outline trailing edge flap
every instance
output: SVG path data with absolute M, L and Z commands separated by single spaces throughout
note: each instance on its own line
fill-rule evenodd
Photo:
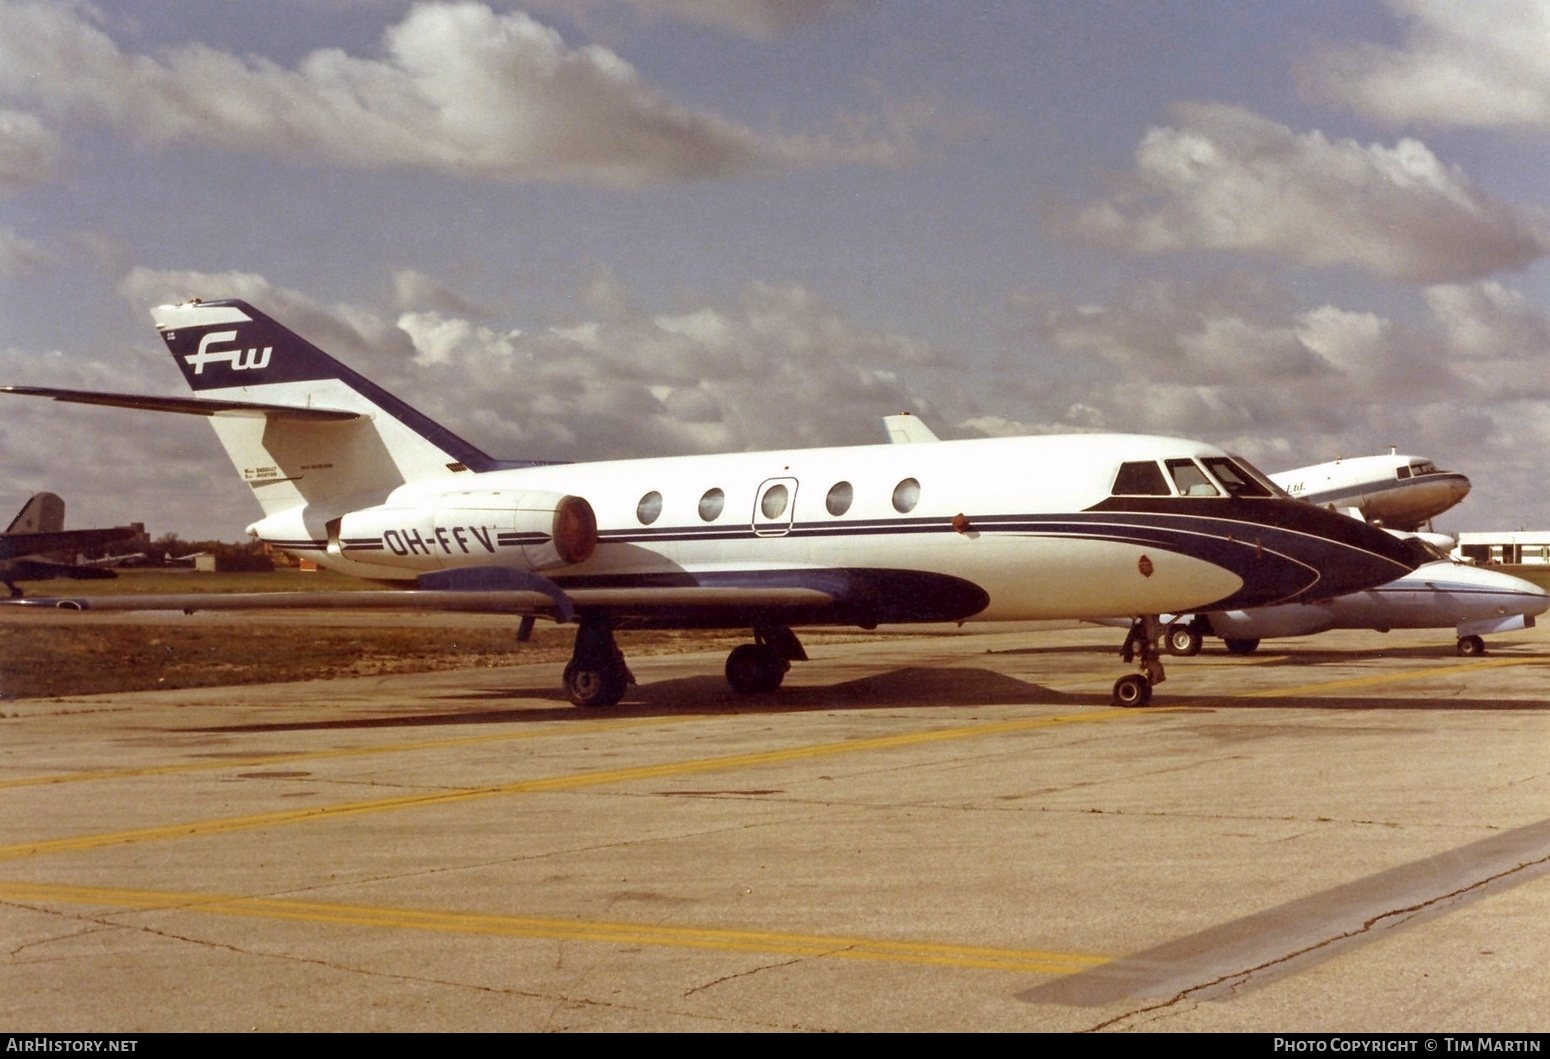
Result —
M 187 398 L 105 393 L 27 386 L 3 386 L 0 392 L 29 396 L 47 397 L 62 402 L 91 404 L 163 412 L 199 415 L 257 418 L 266 417 L 299 421 L 348 421 L 366 418 L 364 414 L 346 410 L 205 398 Z

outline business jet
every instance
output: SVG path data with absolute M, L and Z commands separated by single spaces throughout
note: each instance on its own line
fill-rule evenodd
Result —
M 773 692 L 794 660 L 807 658 L 793 627 L 1137 616 L 1137 670 L 1114 683 L 1115 702 L 1143 706 L 1163 678 L 1161 613 L 1234 609 L 1339 595 L 1395 579 L 1421 561 L 1412 546 L 1360 521 L 1286 498 L 1248 464 L 1202 442 L 1137 435 L 1087 435 L 984 439 L 559 464 L 497 461 L 243 301 L 191 301 L 154 309 L 152 318 L 195 397 L 160 397 L 13 386 L 3 391 L 65 401 L 207 416 L 264 514 L 247 532 L 275 547 L 342 572 L 395 586 L 381 591 L 88 598 L 28 602 L 82 609 L 289 607 L 388 607 L 500 612 L 520 616 L 519 639 L 538 617 L 579 625 L 562 684 L 577 706 L 613 706 L 634 682 L 613 634 L 628 627 L 750 628 L 753 639 L 730 652 L 724 674 L 738 693 Z
M 1458 504 L 1470 490 L 1470 481 L 1464 474 L 1439 470 L 1431 460 L 1392 452 L 1387 455 L 1346 458 L 1272 474 L 1270 478 L 1293 497 L 1333 509 L 1354 510 L 1372 524 L 1403 531 L 1418 531 L 1436 516 Z
M 1322 601 L 1290 603 L 1258 608 L 1209 612 L 1170 623 L 1166 634 L 1170 653 L 1188 656 L 1200 651 L 1204 635 L 1220 636 L 1228 652 L 1247 655 L 1257 649 L 1263 639 L 1311 635 L 1334 629 L 1368 629 L 1373 630 L 1455 628 L 1457 654 L 1469 657 L 1485 654 L 1484 635 L 1531 629 L 1537 616 L 1550 609 L 1550 596 L 1535 583 L 1494 570 L 1438 559 L 1384 585 Z
M 96 529 L 64 530 L 65 503 L 57 494 L 41 491 L 29 498 L 0 537 L 0 583 L 4 583 L 13 598 L 22 596 L 16 582 L 26 580 L 74 579 L 78 580 L 115 578 L 114 572 L 90 561 L 73 563 L 56 558 L 61 553 L 81 551 L 128 539 L 144 538 L 143 524 Z

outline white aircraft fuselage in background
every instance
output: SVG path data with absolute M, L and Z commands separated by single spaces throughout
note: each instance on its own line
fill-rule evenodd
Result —
M 1484 635 L 1517 631 L 1535 626 L 1535 618 L 1550 608 L 1550 596 L 1536 584 L 1500 571 L 1439 559 L 1386 584 L 1327 600 L 1212 612 L 1169 627 L 1168 642 L 1174 653 L 1193 654 L 1199 649 L 1201 634 L 1219 635 L 1232 653 L 1250 653 L 1264 639 L 1313 635 L 1335 629 L 1376 630 L 1454 628 L 1459 654 L 1472 656 L 1485 652 Z
M 1429 459 L 1393 453 L 1386 455 L 1346 458 L 1272 474 L 1271 479 L 1293 497 L 1333 509 L 1356 509 L 1372 524 L 1403 531 L 1417 531 L 1431 519 L 1459 503 L 1469 493 L 1470 481 L 1464 474 L 1439 470 Z
M 203 596 L 196 606 L 386 606 L 499 611 L 579 622 L 576 649 L 564 679 L 569 695 L 582 705 L 612 705 L 632 681 L 612 636 L 619 626 L 748 627 L 755 637 L 728 657 L 727 678 L 739 691 L 773 691 L 792 660 L 805 657 L 792 626 L 1140 615 L 1244 607 L 1338 595 L 1393 580 L 1420 561 L 1411 546 L 1359 521 L 1279 496 L 1247 465 L 1202 442 L 1140 435 L 1072 435 L 673 457 L 575 464 L 503 463 L 487 455 L 243 302 L 191 302 L 154 310 L 158 328 L 197 398 L 163 398 L 12 387 L 7 390 L 65 400 L 206 415 L 265 514 L 249 531 L 277 547 L 352 575 L 399 584 L 400 590 L 287 600 Z M 1116 682 L 1116 701 L 1141 704 L 1162 674 L 1154 643 L 1142 646 L 1141 673 Z M 189 598 L 62 601 L 77 607 L 189 606 Z

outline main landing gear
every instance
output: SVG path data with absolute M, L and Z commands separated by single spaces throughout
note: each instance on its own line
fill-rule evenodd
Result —
M 1475 657 L 1485 654 L 1486 650 L 1485 642 L 1479 635 L 1466 635 L 1458 638 L 1456 650 L 1458 655 L 1465 657 Z
M 616 705 L 635 681 L 615 640 L 611 621 L 607 617 L 589 616 L 581 619 L 571 659 L 564 670 L 563 681 L 567 696 L 574 705 L 592 708 L 604 708 Z M 795 634 L 785 626 L 756 626 L 753 631 L 755 641 L 737 646 L 728 656 L 725 670 L 728 683 L 739 694 L 771 693 L 780 686 L 791 662 L 808 660 L 805 651 Z
M 789 628 L 782 626 L 756 626 L 754 630 L 754 642 L 740 645 L 732 650 L 727 659 L 725 670 L 726 679 L 733 690 L 740 694 L 770 693 L 779 687 L 793 660 L 806 661 L 807 656 L 797 637 Z
M 1139 707 L 1147 705 L 1151 698 L 1153 686 L 1166 679 L 1161 660 L 1161 643 L 1165 634 L 1157 614 L 1138 617 L 1133 623 L 1120 652 L 1125 662 L 1137 661 L 1140 672 L 1122 677 L 1113 686 L 1112 704 L 1121 707 Z
M 571 659 L 565 668 L 563 678 L 564 688 L 571 702 L 581 707 L 602 708 L 616 705 L 634 680 L 616 643 L 611 622 L 604 617 L 583 617 L 578 630 Z

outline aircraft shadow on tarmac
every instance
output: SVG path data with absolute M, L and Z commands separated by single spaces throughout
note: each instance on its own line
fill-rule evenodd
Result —
M 905 667 L 829 684 L 792 684 L 770 694 L 742 696 L 732 692 L 719 676 L 706 675 L 651 681 L 631 688 L 619 706 L 604 710 L 579 709 L 565 700 L 563 692 L 551 685 L 478 688 L 420 698 L 420 703 L 485 704 L 482 708 L 343 716 L 319 720 L 280 721 L 185 729 L 196 732 L 240 732 L 337 730 L 604 720 L 617 717 L 776 714 L 808 711 L 897 709 L 914 707 L 1051 706 L 1066 708 L 1109 707 L 1108 689 L 1066 692 L 987 669 L 964 667 Z M 1159 691 L 1153 707 L 1254 709 L 1383 710 L 1449 709 L 1502 712 L 1550 710 L 1550 695 L 1543 699 L 1459 698 L 1456 688 L 1426 696 L 1396 692 L 1369 694 L 1262 696 L 1201 694 L 1188 678 L 1193 659 L 1174 659 L 1169 663 L 1174 680 Z M 1348 664 L 1365 658 L 1453 660 L 1464 666 L 1469 661 L 1425 646 L 1382 651 L 1266 650 L 1260 655 L 1232 659 L 1232 664 L 1258 668 Z M 1107 648 L 1019 648 L 997 654 L 1114 652 Z M 1225 657 L 1200 659 L 1220 674 Z M 1538 664 L 1550 664 L 1550 655 L 1532 653 Z M 536 701 L 554 705 L 531 706 Z
M 986 670 L 967 668 L 916 668 L 910 667 L 826 685 L 784 687 L 771 694 L 742 696 L 731 692 L 722 678 L 710 675 L 653 681 L 631 688 L 620 705 L 604 710 L 585 710 L 568 703 L 562 691 L 551 686 L 481 688 L 433 697 L 448 703 L 519 701 L 509 708 L 486 708 L 448 712 L 424 712 L 211 726 L 179 730 L 210 733 L 325 730 L 570 721 L 591 722 L 621 717 L 717 715 L 934 706 L 1035 705 L 1088 706 L 1108 705 L 1108 693 L 1065 693 Z M 525 704 L 535 700 L 556 703 L 536 708 Z

